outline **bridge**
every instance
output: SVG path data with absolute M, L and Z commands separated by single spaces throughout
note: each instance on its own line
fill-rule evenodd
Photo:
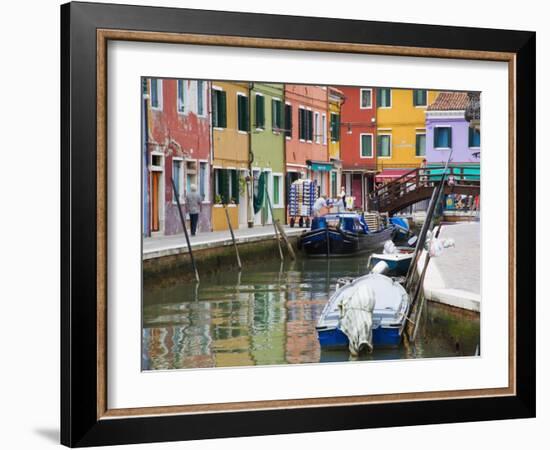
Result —
M 395 213 L 422 200 L 430 199 L 433 191 L 445 170 L 444 166 L 439 167 L 417 168 L 390 182 L 372 192 L 372 201 L 373 209 L 391 214 Z M 480 189 L 480 169 L 469 166 L 453 166 L 446 169 L 446 180 L 444 190 L 445 194 L 479 195 Z

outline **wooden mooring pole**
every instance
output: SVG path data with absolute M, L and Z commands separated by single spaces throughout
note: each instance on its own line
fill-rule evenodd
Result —
M 239 253 L 238 248 L 234 234 L 233 227 L 232 227 L 229 215 L 226 204 L 223 205 L 225 212 L 227 221 L 231 236 L 233 244 L 236 254 L 237 262 L 239 270 L 242 270 L 242 266 Z
M 277 220 L 276 218 L 275 222 L 278 230 L 283 239 L 284 240 L 292 260 L 296 260 L 296 255 L 294 251 L 293 247 L 286 234 L 278 218 Z
M 195 275 L 196 281 L 200 283 L 200 280 L 198 272 L 191 245 L 183 214 L 181 208 L 179 199 L 179 195 L 173 178 L 171 178 L 174 195 L 175 195 L 179 214 L 183 229 L 190 257 Z
M 275 238 L 277 242 L 281 261 L 285 260 L 284 259 L 284 256 L 282 250 L 280 239 L 278 233 L 278 231 L 273 214 L 273 210 L 271 202 L 268 191 L 267 190 L 267 182 L 266 184 L 265 193 L 267 199 L 272 221 L 275 234 Z

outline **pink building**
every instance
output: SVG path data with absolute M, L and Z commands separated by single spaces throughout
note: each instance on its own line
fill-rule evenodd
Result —
M 147 128 L 146 136 L 148 157 L 147 193 L 148 235 L 170 235 L 183 232 L 172 185 L 172 178 L 175 182 L 185 216 L 185 196 L 193 184 L 203 198 L 202 208 L 199 218 L 198 231 L 211 231 L 210 175 L 211 147 L 210 118 L 210 89 L 209 82 L 197 80 L 165 79 L 148 79 L 147 86 L 148 91 Z

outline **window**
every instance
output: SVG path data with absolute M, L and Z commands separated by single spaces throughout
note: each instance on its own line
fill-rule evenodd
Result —
M 172 179 L 174 183 L 176 191 L 181 199 L 184 195 L 183 184 L 183 161 L 180 159 L 173 159 L 172 164 Z M 176 202 L 176 196 L 173 192 L 172 201 L 175 205 Z
M 390 157 L 391 155 L 391 135 L 378 135 L 377 140 L 377 156 L 380 157 Z
M 283 197 L 282 190 L 283 183 L 282 179 L 282 175 L 273 175 L 273 206 L 276 207 L 282 207 L 282 202 L 281 202 Z
M 199 162 L 199 193 L 203 202 L 209 201 L 209 181 L 208 162 Z
M 322 131 L 322 144 L 325 145 L 327 144 L 327 137 L 326 133 L 327 125 L 326 116 L 324 113 L 322 116 L 322 125 L 321 123 Z
M 177 80 L 177 110 L 180 114 L 185 112 L 185 80 Z
M 154 78 L 152 78 L 150 82 L 151 86 L 151 108 L 153 109 L 162 110 L 162 80 Z
M 313 113 L 311 110 L 307 110 L 303 108 L 299 108 L 299 136 L 300 140 L 312 142 L 313 138 Z
M 303 108 L 299 108 L 299 139 L 305 141 L 306 139 L 306 110 Z
M 480 131 L 477 129 L 473 128 L 469 128 L 469 136 L 468 140 L 469 144 L 469 147 L 474 148 L 479 148 L 480 146 Z
M 436 127 L 434 130 L 434 148 L 452 148 L 452 131 L 451 127 Z
M 238 130 L 240 131 L 247 132 L 249 129 L 249 114 L 248 101 L 248 97 L 242 94 L 237 94 L 237 100 L 238 122 Z
M 197 165 L 196 161 L 186 161 L 185 169 L 186 175 L 186 185 L 185 183 L 186 192 L 191 192 L 191 187 L 193 184 L 196 188 L 197 186 Z
M 215 192 L 216 198 L 219 198 L 223 204 L 230 204 L 232 201 L 237 204 L 239 203 L 239 183 L 237 170 L 221 169 L 214 169 L 215 183 Z
M 213 127 L 220 128 L 226 128 L 227 126 L 226 96 L 226 92 L 221 90 L 213 89 L 212 92 L 212 123 Z
M 205 100 L 204 91 L 204 81 L 197 81 L 197 111 L 198 115 L 203 116 L 205 115 L 205 103 L 204 98 Z
M 285 135 L 288 139 L 292 137 L 292 106 L 289 104 L 285 104 Z
M 391 103 L 391 89 L 389 88 L 379 88 L 377 91 L 377 105 L 378 107 L 389 108 L 392 106 Z
M 372 108 L 372 89 L 361 89 L 360 92 L 360 96 L 361 100 L 360 107 L 362 109 L 368 109 Z
M 279 131 L 282 127 L 282 119 L 283 121 L 282 112 L 282 104 L 281 100 L 277 99 L 272 99 L 272 130 L 275 131 Z
M 340 117 L 338 114 L 332 113 L 330 115 L 331 137 L 331 141 L 334 142 L 338 142 L 340 138 Z
M 256 94 L 255 99 L 255 116 L 256 128 L 261 129 L 265 129 L 265 100 L 264 96 L 260 94 Z
M 372 158 L 373 156 L 373 135 L 371 134 L 361 134 L 360 137 L 360 141 L 361 148 L 360 150 L 362 159 L 363 158 Z
M 426 134 L 424 133 L 419 133 L 417 134 L 416 135 L 416 143 L 415 150 L 416 148 L 415 155 L 418 156 L 425 156 L 426 152 Z
M 314 131 L 315 141 L 316 143 L 320 143 L 321 136 L 320 131 L 320 117 L 319 112 L 315 112 L 314 115 Z
M 413 90 L 413 104 L 415 107 L 420 106 L 427 106 L 427 91 L 425 90 Z

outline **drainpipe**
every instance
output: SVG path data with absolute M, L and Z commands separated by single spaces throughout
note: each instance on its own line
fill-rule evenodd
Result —
M 252 150 L 252 91 L 254 88 L 254 82 L 249 82 L 249 128 L 248 151 L 248 169 L 249 173 L 247 183 L 246 182 L 247 189 L 248 205 L 247 210 L 247 214 L 248 228 L 253 228 L 254 224 L 253 197 L 253 180 L 252 165 L 254 158 Z
M 143 181 L 142 190 L 142 218 L 143 222 L 142 227 L 142 233 L 144 237 L 150 236 L 149 229 L 149 204 L 148 206 L 149 198 L 148 191 L 149 187 L 148 178 L 149 173 L 148 160 L 148 98 L 147 79 L 143 79 L 142 84 L 144 81 L 146 89 L 144 93 L 142 85 L 142 106 L 143 110 L 142 119 L 142 142 L 143 160 L 142 177 Z
M 207 97 L 208 99 L 207 104 L 209 120 L 210 144 L 209 178 L 209 198 L 208 198 L 210 209 L 210 218 L 209 216 L 210 231 L 213 231 L 213 222 L 212 218 L 213 214 L 213 209 L 215 194 L 215 190 L 214 171 L 213 167 L 214 157 L 214 140 L 213 119 L 212 96 L 212 82 L 208 80 L 207 85 Z

